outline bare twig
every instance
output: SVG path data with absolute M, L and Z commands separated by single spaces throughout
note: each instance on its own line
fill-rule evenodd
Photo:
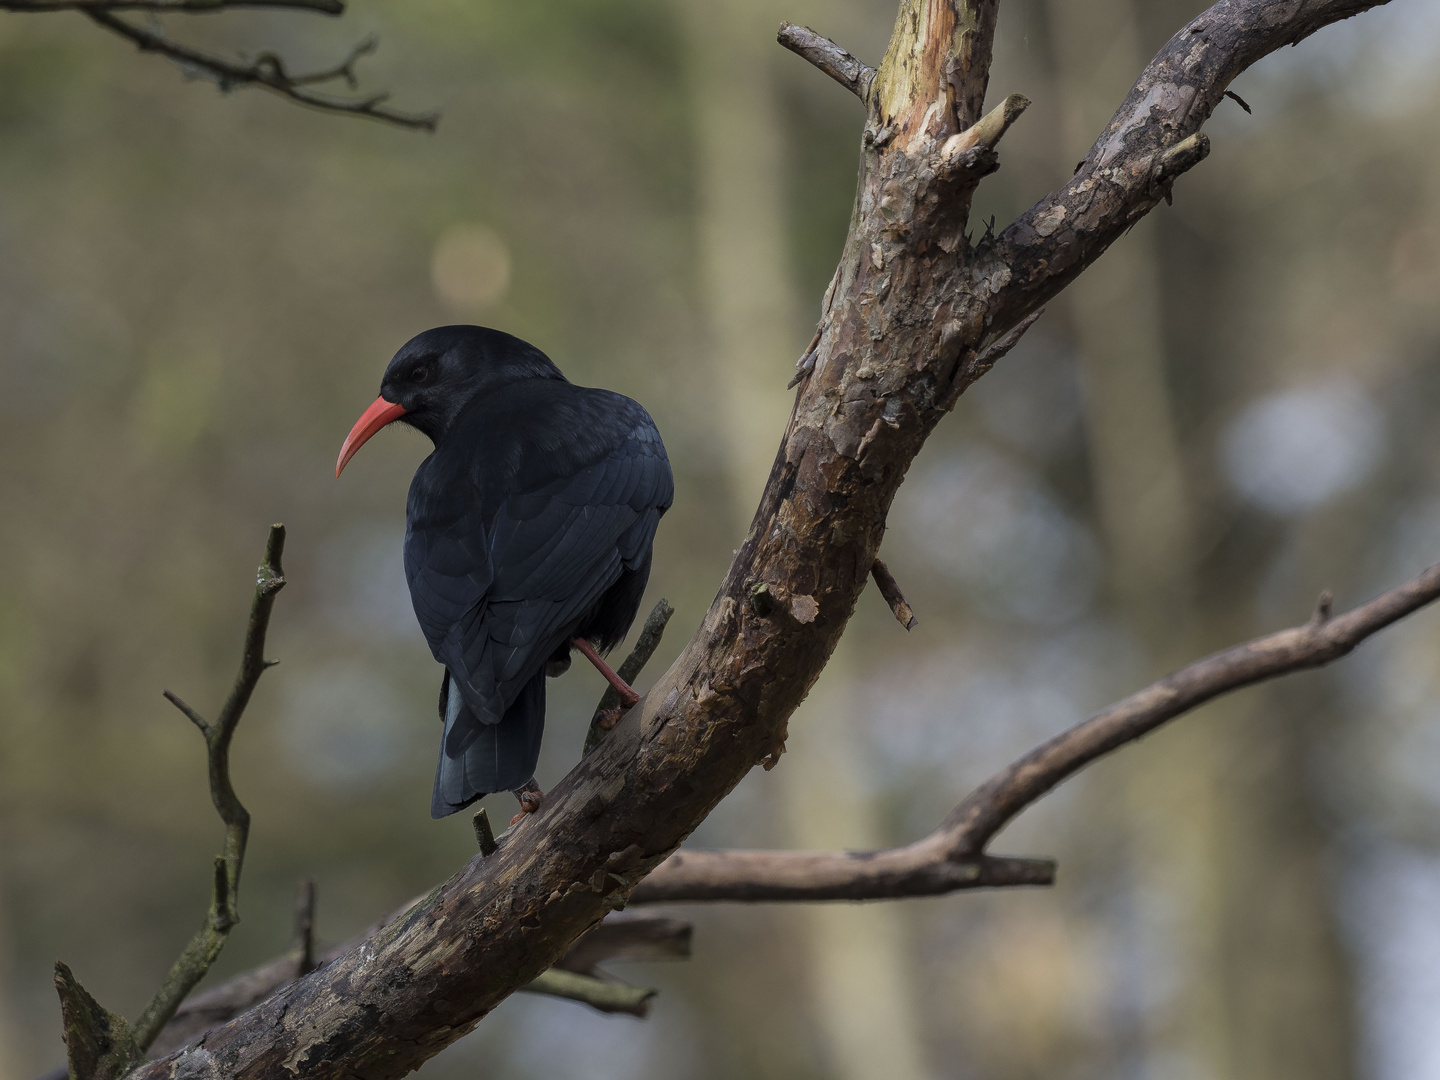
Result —
M 649 614 L 632 650 L 616 672 L 627 684 L 633 684 L 660 644 L 666 626 L 675 611 L 666 598 L 661 598 Z M 599 702 L 587 732 L 583 753 L 589 753 L 603 738 L 607 730 L 615 725 L 612 718 L 618 718 L 618 709 L 621 703 L 619 691 L 608 686 Z
M 912 629 L 918 621 L 913 611 L 903 595 L 896 580 L 884 562 L 877 558 L 872 565 L 871 573 L 882 596 L 886 601 L 898 622 L 908 631 Z
M 777 33 L 777 41 L 783 46 L 805 59 L 868 104 L 876 70 L 866 65 L 840 46 L 812 30 L 784 22 Z
M 487 811 L 482 807 L 475 812 L 472 819 L 472 823 L 478 847 L 483 857 L 494 853 L 497 848 L 497 843 L 489 820 Z
M 167 690 L 165 695 L 201 729 L 206 741 L 211 798 L 226 828 L 223 854 L 216 858 L 212 903 L 204 925 L 192 938 L 133 1027 L 138 1049 L 147 1050 L 179 1005 L 214 963 L 239 917 L 237 900 L 251 817 L 237 797 L 230 777 L 229 754 L 231 740 L 262 673 L 271 665 L 262 654 L 274 599 L 285 583 L 281 562 L 285 537 L 284 525 L 272 525 L 263 560 L 257 572 L 257 582 L 245 637 L 240 668 L 233 687 L 217 719 L 212 725 Z
M 308 878 L 301 881 L 297 893 L 295 927 L 291 951 L 297 956 L 296 965 L 297 977 L 307 974 L 316 967 L 314 939 L 316 888 L 314 880 Z
M 433 131 L 438 123 L 438 113 L 419 114 L 403 112 L 386 107 L 388 93 L 379 93 L 357 99 L 349 99 L 317 92 L 309 88 L 319 83 L 342 80 L 353 89 L 357 83 L 354 66 L 358 59 L 373 52 L 377 46 L 375 39 L 368 38 L 355 47 L 343 61 L 331 68 L 309 74 L 291 75 L 274 53 L 264 53 L 251 62 L 233 62 L 173 41 L 161 31 L 137 26 L 103 9 L 86 9 L 85 14 L 98 24 L 131 41 L 143 51 L 155 52 L 173 59 L 186 73 L 211 79 L 225 92 L 247 85 L 257 86 L 311 108 L 372 118 L 406 128 Z
M 881 852 L 681 851 L 672 856 L 632 890 L 630 904 L 664 902 L 865 900 L 939 894 L 968 888 L 1051 884 L 1055 865 L 1048 860 L 998 858 L 982 854 L 993 837 L 1016 815 L 1091 762 L 1146 735 L 1165 722 L 1227 692 L 1265 680 L 1327 664 L 1349 653 L 1364 639 L 1440 597 L 1440 563 L 1410 581 L 1345 614 L 1318 619 L 1215 653 L 1155 682 L 1032 750 L 968 795 L 937 830 L 914 844 Z M 1328 594 L 1323 594 L 1320 610 L 1328 612 Z
M 307 11 L 337 16 L 344 13 L 345 6 L 342 0 L 0 0 L 0 10 L 24 13 L 38 13 L 71 10 L 90 11 L 115 11 L 138 10 L 157 12 L 207 13 L 244 8 L 279 8 Z
M 520 992 L 542 994 L 565 998 L 590 1005 L 601 1012 L 630 1014 L 642 1018 L 648 1015 L 650 1001 L 658 993 L 658 989 L 636 987 L 623 982 L 605 980 L 552 967 L 526 985 L 519 988 Z
M 285 533 L 284 525 L 273 525 L 259 570 L 237 679 L 216 723 L 211 723 L 169 691 L 164 694 L 200 730 L 206 742 L 208 777 L 212 800 L 226 827 L 224 850 L 214 861 L 211 905 L 204 925 L 190 940 L 133 1027 L 100 1006 L 77 982 L 67 966 L 57 962 L 55 981 L 61 1003 L 70 1074 L 94 1080 L 118 1077 L 137 1065 L 186 996 L 210 968 L 238 920 L 237 898 L 249 827 L 249 815 L 236 796 L 229 773 L 229 744 L 262 672 L 273 663 L 263 659 L 263 648 L 274 598 L 285 582 L 281 565 Z M 313 909 L 313 890 L 301 906 Z

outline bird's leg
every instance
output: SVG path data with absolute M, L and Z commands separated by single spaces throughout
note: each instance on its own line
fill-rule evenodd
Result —
M 543 803 L 544 794 L 533 777 L 520 787 L 513 791 L 520 804 L 520 811 L 512 817 L 510 824 L 511 828 L 518 823 L 528 814 L 538 811 Z
M 622 710 L 627 710 L 639 702 L 640 697 L 599 655 L 591 644 L 583 638 L 578 637 L 572 640 L 572 644 L 590 661 L 620 696 Z

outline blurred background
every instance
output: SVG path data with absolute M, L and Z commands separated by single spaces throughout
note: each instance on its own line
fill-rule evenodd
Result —
M 103 1004 L 133 1017 L 202 916 L 221 829 L 207 797 L 200 738 L 159 696 L 166 686 L 212 716 L 229 686 L 267 524 L 291 529 L 266 676 L 236 738 L 234 781 L 255 818 L 237 928 L 211 980 L 266 960 L 287 945 L 296 881 L 318 879 L 320 935 L 338 941 L 454 872 L 474 851 L 468 816 L 429 820 L 438 672 L 412 619 L 400 562 L 405 486 L 428 445 L 411 431 L 375 439 L 336 483 L 333 457 L 397 346 L 436 323 L 481 321 L 537 342 L 572 378 L 639 398 L 658 420 L 676 469 L 678 497 L 659 534 L 651 592 L 678 609 L 647 686 L 698 623 L 747 525 L 792 397 L 784 390 L 840 251 L 853 195 L 862 111 L 857 101 L 772 41 L 781 18 L 809 24 L 877 63 L 894 17 L 894 0 L 356 0 L 344 20 L 252 12 L 169 21 L 172 34 L 228 53 L 279 48 L 296 68 L 329 62 L 370 31 L 383 43 L 361 71 L 401 107 L 444 109 L 434 137 L 304 110 L 254 90 L 226 96 L 72 15 L 0 15 L 0 983 L 0 1080 L 27 1080 L 63 1060 L 51 965 L 62 957 Z M 797 720 L 781 766 L 749 777 L 693 837 L 699 846 L 870 847 L 914 840 L 995 767 L 1153 676 L 1223 645 L 1306 619 L 1322 587 L 1349 607 L 1440 557 L 1440 6 L 1396 0 L 1247 71 L 1209 125 L 1213 154 L 1060 301 L 930 440 L 896 502 L 883 552 L 921 619 L 908 636 L 869 589 L 838 653 Z M 855 907 L 697 907 L 694 959 L 618 971 L 664 991 L 646 1022 L 519 994 L 421 1072 L 426 1078 L 973 1078 L 977 1080 L 1427 1080 L 1440 1072 L 1440 611 L 1391 629 L 1338 666 L 1219 701 L 1072 781 L 1001 836 L 997 851 L 1059 857 L 1056 888 Z M 1002 170 L 982 185 L 972 221 L 1004 223 L 1068 175 L 1148 57 L 1203 5 L 1195 0 L 1006 0 L 989 97 L 1022 91 L 1036 103 L 1002 144 Z M 547 789 L 575 762 L 600 680 L 581 664 L 554 684 L 540 781 Z

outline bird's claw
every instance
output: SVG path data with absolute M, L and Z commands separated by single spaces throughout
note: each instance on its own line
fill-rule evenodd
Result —
M 595 724 L 600 730 L 608 732 L 616 726 L 624 714 L 625 710 L 621 708 L 599 710 Z
M 526 786 L 514 792 L 520 804 L 520 811 L 511 818 L 510 825 L 513 829 L 527 814 L 536 813 L 544 803 L 544 793 L 532 779 Z

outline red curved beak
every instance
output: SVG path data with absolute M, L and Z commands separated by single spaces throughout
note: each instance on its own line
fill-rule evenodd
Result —
M 338 478 L 348 461 L 356 454 L 363 444 L 382 428 L 406 413 L 406 409 L 401 405 L 379 397 L 367 408 L 354 425 L 342 445 L 336 465 L 336 477 Z

